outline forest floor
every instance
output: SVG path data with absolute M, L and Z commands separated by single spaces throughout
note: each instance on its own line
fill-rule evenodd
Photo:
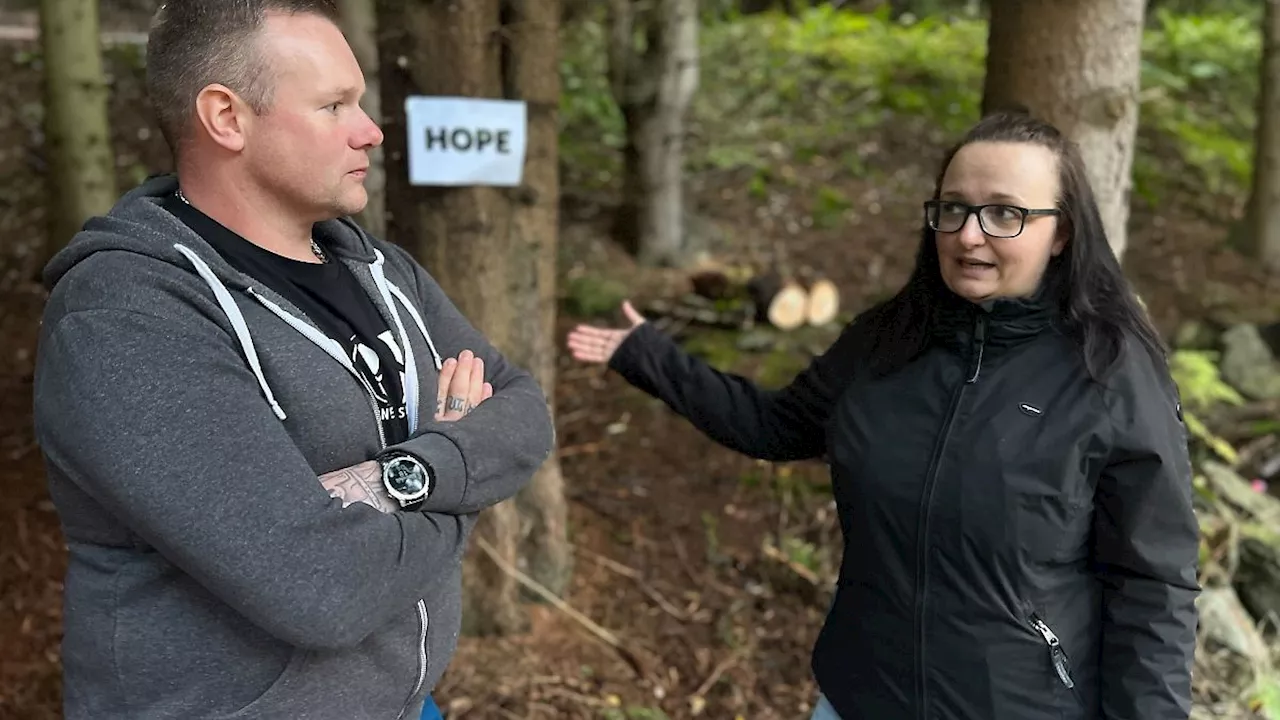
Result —
M 555 393 L 559 439 L 577 561 L 566 602 L 615 634 L 642 662 L 640 676 L 618 653 L 554 607 L 532 605 L 528 631 L 510 638 L 465 638 L 436 695 L 453 718 L 731 718 L 790 719 L 806 717 L 815 692 L 807 658 L 828 601 L 827 579 L 838 561 L 839 537 L 822 466 L 759 464 L 718 447 L 613 375 L 576 364 L 562 356 Z M 44 293 L 33 280 L 46 209 L 39 124 L 39 72 L 22 46 L 4 47 L 0 56 L 0 204 L 0 506 L 0 718 L 59 718 L 61 581 L 66 552 L 30 425 L 32 364 Z M 747 246 L 783 244 L 794 261 L 823 269 L 840 286 L 847 311 L 855 310 L 897 288 L 910 269 L 918 239 L 919 201 L 929 192 L 942 145 L 904 123 L 885 130 L 865 157 L 893 180 L 834 180 L 860 211 L 856 225 L 809 223 L 816 211 L 801 168 L 790 192 L 748 193 L 749 177 L 725 172 L 693 178 L 691 187 L 697 232 L 715 257 L 733 257 Z M 1223 244 L 1233 209 L 1209 216 L 1171 198 L 1157 208 L 1135 205 L 1127 270 L 1165 332 L 1190 319 L 1273 321 L 1280 319 L 1277 288 Z M 561 249 L 564 288 L 580 288 L 587 277 L 643 295 L 678 282 L 678 274 L 639 270 L 605 238 L 611 198 L 569 194 L 563 207 Z M 123 187 L 167 166 L 167 158 L 145 110 L 135 59 L 117 57 L 112 63 L 114 133 Z M 734 352 L 717 356 L 738 371 L 784 380 L 787 368 L 765 367 L 773 356 Z M 822 330 L 775 342 L 790 349 L 796 368 L 834 332 Z M 561 334 L 582 318 L 567 310 L 560 318 Z

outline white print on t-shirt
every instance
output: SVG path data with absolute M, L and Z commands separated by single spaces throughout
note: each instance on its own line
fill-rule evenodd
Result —
M 351 361 L 353 366 L 361 376 L 381 407 L 383 419 L 388 419 L 394 413 L 403 418 L 404 398 L 392 400 L 390 391 L 385 382 L 385 373 L 388 369 L 382 367 L 381 359 L 377 352 L 362 343 L 354 334 L 349 340 L 351 347 Z M 377 336 L 388 348 L 397 365 L 394 371 L 399 373 L 401 389 L 405 386 L 405 371 L 403 355 L 395 340 L 394 335 L 388 330 Z

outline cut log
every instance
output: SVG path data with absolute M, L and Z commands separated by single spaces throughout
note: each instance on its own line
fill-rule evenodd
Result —
M 824 278 L 817 278 L 808 286 L 808 304 L 806 310 L 806 321 L 813 326 L 822 326 L 834 321 L 839 311 L 839 291 L 834 283 Z
M 770 272 L 756 277 L 748 282 L 748 292 L 757 311 L 757 319 L 785 331 L 793 330 L 806 323 L 809 301 L 808 294 L 800 283 L 790 278 L 784 278 L 776 272 Z
M 839 294 L 835 284 L 812 272 L 798 278 L 773 268 L 757 274 L 749 264 L 706 263 L 692 272 L 688 278 L 690 294 L 676 301 L 659 301 L 653 311 L 661 315 L 676 317 L 691 323 L 728 326 L 727 317 L 721 317 L 726 312 L 737 323 L 739 305 L 752 319 L 742 321 L 745 328 L 750 322 L 766 324 L 783 331 L 794 330 L 806 324 L 821 325 L 831 322 L 839 310 Z
M 694 273 L 690 277 L 691 289 L 696 295 L 713 300 L 728 298 L 735 294 L 733 284 L 726 272 L 718 269 L 705 269 Z
M 781 330 L 793 330 L 804 324 L 809 303 L 808 295 L 802 286 L 793 281 L 784 284 L 782 288 L 769 304 L 767 311 L 767 317 L 770 323 Z
M 741 298 L 747 299 L 747 284 L 758 272 L 749 264 L 732 264 L 715 260 L 706 260 L 692 270 L 689 279 L 691 289 L 694 294 L 713 300 Z

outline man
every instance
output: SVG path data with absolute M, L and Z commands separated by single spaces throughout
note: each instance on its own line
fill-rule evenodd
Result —
M 347 218 L 367 203 L 362 185 L 368 150 L 382 142 L 380 130 L 359 108 L 363 77 L 326 0 L 171 0 L 158 12 L 147 50 L 148 90 L 178 173 L 150 180 L 124 197 L 105 217 L 94 218 L 45 271 L 51 293 L 43 324 L 35 391 L 36 427 L 70 552 L 65 591 L 64 694 L 67 720 L 174 718 L 416 719 L 456 647 L 460 608 L 460 561 L 478 512 L 516 494 L 551 451 L 553 433 L 545 397 L 530 375 L 508 364 L 453 306 L 428 274 L 401 249 L 369 237 Z

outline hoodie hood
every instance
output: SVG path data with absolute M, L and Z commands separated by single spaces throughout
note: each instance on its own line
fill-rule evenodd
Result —
M 104 215 L 91 218 L 70 242 L 50 260 L 43 272 L 43 283 L 50 292 L 67 272 L 89 256 L 102 251 L 127 251 L 165 261 L 192 270 L 191 253 L 203 261 L 217 279 L 230 288 L 246 289 L 256 284 L 252 279 L 232 267 L 196 233 L 162 207 L 163 200 L 178 189 L 177 177 L 172 173 L 152 177 L 126 194 Z M 364 263 L 377 261 L 377 253 L 367 235 L 348 217 L 316 223 L 314 235 L 335 256 Z
M 151 178 L 122 197 L 106 215 L 91 218 L 73 240 L 46 265 L 43 280 L 49 292 L 77 265 L 100 251 L 126 251 L 170 263 L 196 275 L 207 284 L 226 317 L 267 402 L 281 421 L 288 417 L 267 380 L 253 335 L 231 291 L 244 291 L 322 349 L 359 379 L 341 346 L 315 326 L 296 306 L 265 286 L 231 266 L 210 244 L 160 205 L 164 199 L 178 189 L 176 176 L 168 174 Z M 427 342 L 437 371 L 443 363 L 423 320 L 403 291 L 385 278 L 383 256 L 366 234 L 348 217 L 316 223 L 312 234 L 335 258 L 349 266 L 374 303 L 403 341 L 409 367 L 405 388 L 410 414 L 410 430 L 414 430 L 418 380 L 405 326 L 396 308 L 397 301 L 405 308 Z

